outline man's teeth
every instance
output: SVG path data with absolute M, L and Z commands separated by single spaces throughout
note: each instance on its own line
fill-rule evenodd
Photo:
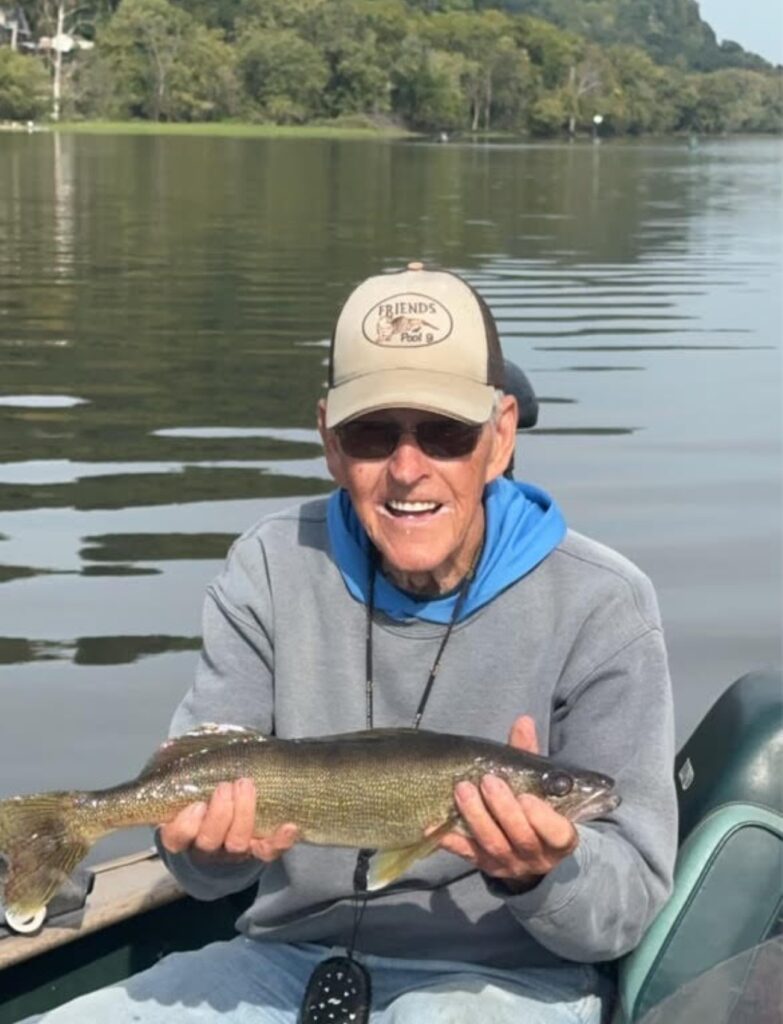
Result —
M 402 501 L 392 500 L 387 502 L 387 506 L 394 512 L 408 514 L 414 514 L 434 511 L 441 506 L 436 502 L 412 501 Z

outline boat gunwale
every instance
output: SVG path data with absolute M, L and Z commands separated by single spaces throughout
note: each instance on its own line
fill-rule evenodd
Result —
M 92 866 L 94 885 L 83 907 L 46 922 L 40 931 L 32 935 L 10 935 L 0 940 L 0 971 L 133 917 L 185 897 L 184 891 L 165 867 L 155 849 L 150 848 L 136 853 L 117 858 Z

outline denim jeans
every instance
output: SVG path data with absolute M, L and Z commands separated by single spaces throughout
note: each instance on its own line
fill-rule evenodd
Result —
M 82 997 L 37 1018 L 28 1018 L 47 1024 L 204 1024 L 296 1024 L 299 1005 L 312 969 L 326 956 L 344 952 L 313 945 L 289 945 L 259 942 L 238 936 L 230 941 L 214 943 L 196 952 L 172 954 L 150 969 L 123 982 Z M 590 966 L 504 970 L 457 962 L 410 960 L 363 956 L 361 960 L 371 973 L 373 993 L 371 1024 L 558 1024 L 601 1024 L 601 1003 L 596 972 Z

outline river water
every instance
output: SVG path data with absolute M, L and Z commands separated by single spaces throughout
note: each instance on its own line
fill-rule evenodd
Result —
M 324 382 L 327 338 L 340 301 L 360 277 L 421 258 L 458 270 L 482 291 L 497 317 L 506 354 L 525 369 L 541 401 L 539 425 L 518 439 L 517 473 L 554 493 L 572 526 L 622 550 L 654 578 L 667 631 L 681 741 L 724 687 L 744 671 L 781 661 L 781 143 L 775 140 L 613 145 L 435 145 L 406 142 L 0 134 L 0 795 L 40 788 L 98 786 L 132 776 L 165 733 L 170 714 L 191 680 L 197 655 L 201 597 L 233 537 L 270 509 L 330 487 L 314 431 L 314 405 Z M 150 840 L 126 835 L 103 846 L 112 853 Z

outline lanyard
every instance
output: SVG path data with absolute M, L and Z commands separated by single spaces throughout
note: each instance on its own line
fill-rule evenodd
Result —
M 435 682 L 443 654 L 454 627 L 464 606 L 479 558 L 480 550 L 474 559 L 468 572 L 461 582 L 452 614 L 437 651 L 413 719 L 412 728 L 418 729 Z M 371 730 L 374 724 L 373 717 L 373 626 L 375 581 L 377 573 L 377 552 L 373 548 L 369 560 L 368 593 L 365 644 L 365 685 L 366 727 Z M 366 881 L 370 857 L 374 851 L 362 848 L 358 854 L 353 878 L 355 905 L 354 923 L 351 940 L 347 955 L 352 957 L 359 926 L 367 902 Z
M 435 657 L 412 723 L 414 729 L 418 729 L 436 678 L 443 653 L 466 600 L 478 560 L 478 555 L 473 561 L 468 572 L 461 582 L 452 614 Z M 377 572 L 377 555 L 374 550 L 369 559 L 368 595 L 365 640 L 365 680 L 366 728 L 373 729 L 373 627 L 375 580 Z

